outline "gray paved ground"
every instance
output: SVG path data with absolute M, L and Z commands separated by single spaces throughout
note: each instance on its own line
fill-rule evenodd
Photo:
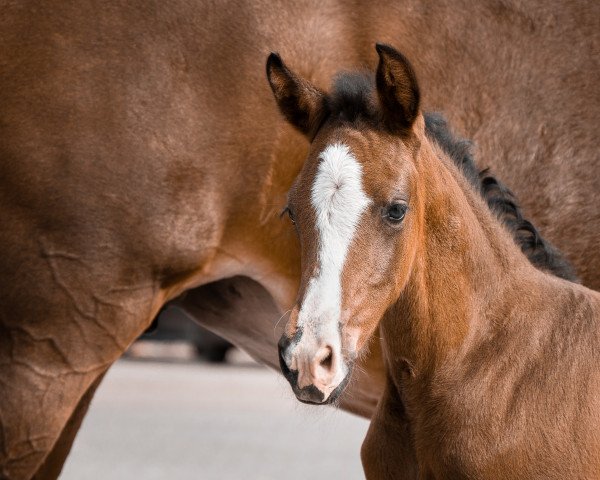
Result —
M 305 406 L 295 400 L 283 378 L 266 369 L 249 366 L 229 366 L 217 367 L 196 363 L 162 363 L 123 360 L 113 367 L 99 389 L 61 477 L 65 480 L 110 479 L 208 479 L 283 479 L 287 480 L 321 478 L 350 480 L 363 478 L 359 457 L 359 449 L 368 425 L 366 421 L 334 409 Z

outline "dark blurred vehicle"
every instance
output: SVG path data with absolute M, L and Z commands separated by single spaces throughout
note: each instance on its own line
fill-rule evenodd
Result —
M 161 310 L 151 326 L 145 333 L 140 336 L 139 340 L 164 341 L 180 341 L 184 340 L 193 344 L 199 357 L 213 363 L 223 363 L 226 359 L 226 355 L 229 349 L 233 348 L 233 345 L 217 335 L 203 328 L 198 324 L 179 307 L 175 305 L 168 305 Z

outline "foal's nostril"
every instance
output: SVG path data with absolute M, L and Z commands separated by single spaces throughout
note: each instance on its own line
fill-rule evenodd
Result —
M 329 347 L 328 352 L 326 356 L 320 361 L 320 366 L 328 370 L 331 369 L 332 365 L 333 358 L 332 351 Z
M 318 375 L 320 374 L 316 373 L 320 370 L 322 373 L 327 372 L 328 374 L 333 370 L 334 366 L 334 357 L 333 348 L 328 345 L 319 350 L 315 356 L 313 360 L 313 364 L 316 371 L 313 371 L 313 374 Z

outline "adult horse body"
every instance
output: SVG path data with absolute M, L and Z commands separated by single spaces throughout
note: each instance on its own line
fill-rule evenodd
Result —
M 600 470 L 600 293 L 536 269 L 448 155 L 426 132 L 426 122 L 419 109 L 420 90 L 413 70 L 405 57 L 387 45 L 376 46 L 380 57 L 376 78 L 346 75 L 339 78 L 330 94 L 322 93 L 289 71 L 275 54 L 270 57 L 267 69 L 275 97 L 286 116 L 312 139 L 307 160 L 291 189 L 287 208 L 296 225 L 302 251 L 302 279 L 297 299 L 280 346 L 282 368 L 299 400 L 323 404 L 339 396 L 351 374 L 352 364 L 376 328 L 380 326 L 387 377 L 386 388 L 363 446 L 363 462 L 368 479 L 415 478 L 415 464 L 420 478 L 534 479 L 597 478 Z M 415 455 L 406 457 L 407 444 Z
M 164 4 L 114 1 L 102 4 L 42 0 L 0 3 L 0 204 L 2 260 L 0 272 L 0 476 L 20 478 L 56 476 L 87 406 L 104 371 L 143 330 L 163 304 L 188 289 L 236 275 L 232 290 L 221 284 L 214 288 L 234 307 L 223 314 L 198 315 L 210 327 L 270 365 L 278 364 L 272 324 L 293 302 L 300 275 L 298 247 L 291 228 L 278 218 L 286 193 L 305 158 L 306 141 L 281 121 L 262 77 L 265 53 L 277 49 L 316 84 L 325 84 L 335 70 L 373 63 L 372 43 L 377 39 L 401 44 L 411 56 L 424 60 L 416 65 L 428 80 L 426 106 L 448 112 L 450 120 L 478 143 L 482 156 L 523 199 L 526 208 L 553 242 L 569 254 L 585 284 L 600 288 L 600 253 L 588 247 L 600 232 L 599 212 L 594 203 L 598 189 L 596 60 L 597 2 L 562 2 L 525 6 L 498 1 L 439 3 L 426 7 L 417 2 L 338 2 L 259 4 L 175 1 Z M 372 384 L 358 378 L 344 407 L 368 416 L 372 413 L 384 383 L 376 378 Z M 194 312 L 213 301 L 211 291 L 196 290 L 184 301 Z M 239 318 L 243 297 L 249 297 L 256 315 Z M 382 367 L 374 344 L 368 371 Z

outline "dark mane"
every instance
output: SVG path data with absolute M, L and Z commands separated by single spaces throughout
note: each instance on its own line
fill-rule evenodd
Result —
M 533 265 L 556 276 L 572 281 L 578 281 L 574 268 L 562 253 L 548 241 L 544 239 L 534 225 L 524 217 L 515 195 L 491 173 L 487 168 L 480 171 L 476 165 L 472 152 L 472 142 L 456 137 L 452 134 L 446 121 L 442 115 L 437 113 L 425 114 L 426 135 L 440 146 L 450 157 L 469 181 L 473 188 L 481 194 L 490 208 L 509 231 L 517 244 Z
M 531 222 L 524 217 L 516 198 L 508 188 L 504 185 L 487 169 L 479 170 L 472 153 L 472 142 L 454 136 L 443 116 L 437 113 L 426 113 L 425 117 L 426 135 L 444 150 L 458 167 L 472 186 L 485 200 L 490 208 L 512 235 L 514 240 L 533 265 L 558 277 L 577 282 L 574 268 L 561 252 L 543 237 Z M 335 78 L 331 93 L 327 100 L 327 114 L 325 122 L 358 123 L 380 129 L 382 120 L 375 89 L 374 75 L 369 72 L 356 72 L 354 73 L 341 73 Z

